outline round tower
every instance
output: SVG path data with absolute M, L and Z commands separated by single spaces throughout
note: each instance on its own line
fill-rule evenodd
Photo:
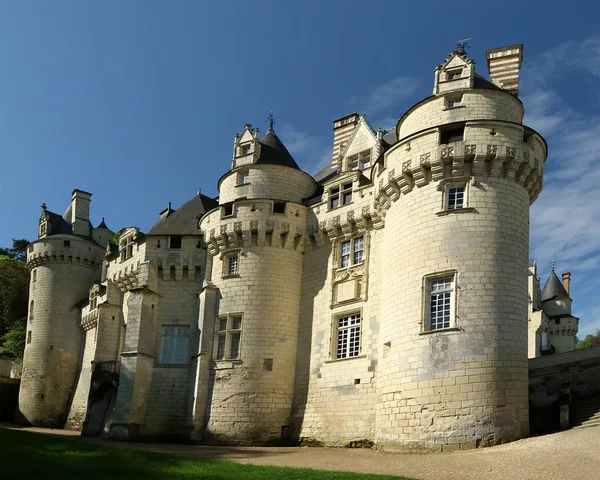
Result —
M 543 165 L 547 154 L 544 139 L 521 123 L 524 109 L 517 97 L 476 75 L 473 62 L 457 50 L 435 72 L 435 93 L 412 107 L 400 120 L 397 127 L 398 143 L 388 151 L 375 183 L 379 207 L 385 214 L 383 287 L 379 344 L 383 352 L 378 367 L 377 445 L 388 449 L 424 448 L 445 449 L 472 448 L 513 440 L 528 434 L 528 364 L 527 355 L 529 207 L 541 190 Z
M 294 386 L 302 270 L 303 237 L 307 211 L 300 201 L 316 191 L 315 181 L 300 169 L 271 127 L 259 141 L 257 131 L 247 125 L 241 137 L 236 135 L 233 168 L 219 180 L 220 206 L 206 214 L 200 222 L 211 257 L 208 262 L 207 280 L 219 291 L 215 318 L 203 318 L 202 344 L 206 344 L 206 338 L 212 339 L 212 351 L 202 353 L 210 354 L 213 360 L 209 392 L 211 402 L 207 408 L 206 439 L 239 443 L 263 443 L 285 439 L 290 432 L 292 402 Z
M 88 298 L 89 288 L 100 279 L 100 268 L 105 249 L 95 243 L 82 225 L 79 236 L 63 233 L 72 229 L 66 219 L 47 211 L 45 207 L 40 224 L 40 239 L 29 245 L 27 255 L 27 263 L 31 272 L 30 301 L 19 401 L 19 408 L 26 419 L 35 426 L 62 428 L 66 420 L 81 361 L 82 341 L 79 303 Z M 77 202 L 80 191 L 75 191 L 72 205 L 65 215 L 73 210 L 82 210 Z

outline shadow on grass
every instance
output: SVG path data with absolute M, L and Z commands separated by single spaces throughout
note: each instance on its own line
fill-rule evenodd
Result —
M 137 479 L 150 480 L 205 480 L 275 479 L 298 480 L 361 480 L 374 479 L 381 480 L 402 478 L 396 477 L 288 468 L 244 465 L 206 458 L 191 458 L 160 453 L 102 446 L 93 443 L 53 438 L 49 436 L 28 432 L 0 429 L 0 459 L 1 479 L 6 480 L 18 479 L 103 480 Z M 248 452 L 244 452 L 244 458 L 248 458 Z

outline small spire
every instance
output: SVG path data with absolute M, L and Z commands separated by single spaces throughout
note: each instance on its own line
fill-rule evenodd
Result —
M 552 273 L 556 272 L 555 271 L 555 261 L 553 258 L 552 263 Z
M 41 207 L 45 212 L 47 209 L 47 207 L 45 203 L 42 203 Z
M 200 196 L 201 194 L 201 188 L 198 188 L 198 190 L 197 195 Z
M 171 210 L 171 202 L 168 202 L 168 210 Z
M 269 124 L 269 127 L 268 131 L 274 131 L 273 127 L 274 123 L 275 125 L 273 111 L 271 111 L 268 116 L 267 120 Z

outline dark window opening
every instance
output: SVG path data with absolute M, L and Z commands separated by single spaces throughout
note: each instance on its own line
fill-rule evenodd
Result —
M 233 215 L 233 204 L 229 204 L 224 206 L 224 216 L 229 216 Z
M 462 141 L 464 140 L 464 126 L 459 127 L 440 131 L 440 144 L 445 144 Z
M 285 213 L 285 209 L 286 203 L 284 202 L 274 202 L 273 207 L 273 213 L 279 214 L 283 214 Z
M 66 247 L 70 247 L 70 240 L 64 240 L 63 242 L 63 246 Z
M 173 249 L 178 249 L 182 248 L 182 237 L 180 236 L 171 236 L 170 239 L 170 248 Z

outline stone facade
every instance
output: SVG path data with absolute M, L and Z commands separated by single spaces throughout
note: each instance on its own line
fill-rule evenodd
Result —
M 529 206 L 541 192 L 546 145 L 541 136 L 522 124 L 523 104 L 514 95 L 480 77 L 463 51 L 455 51 L 435 72 L 433 94 L 411 108 L 390 132 L 375 131 L 358 113 L 335 120 L 332 164 L 313 178 L 300 170 L 271 127 L 263 138 L 249 125 L 235 137 L 231 170 L 220 178 L 218 202 L 199 194 L 178 210 L 167 208 L 147 235 L 132 227 L 121 231 L 117 246 L 106 242 L 112 234 L 104 225 L 85 233 L 84 195 L 74 195 L 72 243 L 90 248 L 76 258 L 59 248 L 64 237 L 51 232 L 30 245 L 29 266 L 39 272 L 31 290 L 35 306 L 25 361 L 21 399 L 22 411 L 31 423 L 66 426 L 119 439 L 172 438 L 256 444 L 298 440 L 309 444 L 375 446 L 385 449 L 426 449 L 449 450 L 496 444 L 528 435 L 528 262 Z M 55 217 L 44 215 L 39 229 Z

